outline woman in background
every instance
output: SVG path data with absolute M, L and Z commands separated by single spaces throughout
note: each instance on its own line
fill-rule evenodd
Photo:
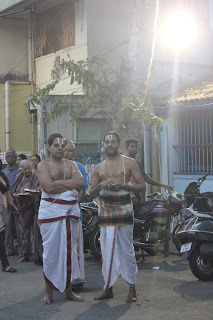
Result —
M 38 164 L 41 160 L 40 156 L 37 154 L 33 155 L 32 154 L 31 160 L 32 168 L 32 172 L 36 172 L 36 173 L 38 172 L 37 168 Z
M 5 174 L 1 171 L 2 169 L 2 162 L 0 159 L 0 258 L 2 265 L 2 271 L 7 272 L 16 272 L 17 270 L 9 265 L 9 262 L 7 258 L 5 244 L 5 235 L 6 221 L 5 217 L 6 213 L 5 214 L 6 209 L 5 204 L 5 199 L 9 198 L 8 199 L 9 204 L 14 207 L 14 208 L 17 212 L 17 209 L 14 204 L 12 198 L 8 192 L 9 188 L 9 182 Z
M 27 160 L 26 155 L 22 154 L 18 154 L 17 157 L 16 163 L 20 166 L 20 164 L 22 160 L 26 160 L 26 158 Z
M 35 193 L 26 194 L 25 189 L 33 190 L 34 191 L 38 189 L 39 185 L 38 178 L 37 174 L 32 172 L 32 168 L 30 162 L 27 160 L 22 160 L 20 164 L 21 172 L 16 178 L 15 183 L 14 181 L 13 195 L 16 200 L 19 216 L 19 222 L 20 228 L 22 235 L 22 253 L 23 257 L 19 262 L 29 261 L 30 256 L 33 252 L 33 242 L 34 220 L 35 214 L 38 209 L 39 204 L 39 200 L 37 194 Z

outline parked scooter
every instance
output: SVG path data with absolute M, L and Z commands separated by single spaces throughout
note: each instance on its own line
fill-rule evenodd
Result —
M 180 213 L 184 218 L 176 231 L 175 235 L 181 244 L 180 254 L 181 252 L 189 261 L 189 266 L 192 272 L 198 279 L 206 281 L 207 280 L 213 280 L 213 192 L 200 193 L 200 185 L 206 178 L 208 174 L 197 180 L 199 182 L 194 182 L 189 185 L 184 193 L 188 204 L 189 205 L 193 204 L 193 209 L 183 209 Z

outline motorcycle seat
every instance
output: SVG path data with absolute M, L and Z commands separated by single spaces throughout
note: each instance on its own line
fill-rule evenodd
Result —
M 148 202 L 149 201 L 142 203 L 139 209 L 134 214 L 136 219 L 142 219 L 147 220 L 145 219 L 150 219 L 154 218 L 158 216 L 159 217 L 168 216 L 168 210 L 164 208 L 163 204 L 165 204 L 161 201 L 152 201 Z

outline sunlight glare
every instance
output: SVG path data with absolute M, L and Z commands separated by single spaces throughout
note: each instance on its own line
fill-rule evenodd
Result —
M 188 15 L 184 13 L 180 12 L 176 12 L 175 14 L 169 16 L 169 18 L 165 21 L 163 29 L 163 35 L 165 43 L 172 49 L 179 50 L 185 49 L 191 45 L 195 39 L 196 33 L 196 26 L 192 18 Z

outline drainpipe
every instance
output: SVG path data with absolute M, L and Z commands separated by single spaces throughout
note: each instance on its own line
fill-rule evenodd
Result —
M 10 98 L 9 100 L 10 92 L 10 85 L 29 85 L 30 83 L 28 82 L 12 80 L 9 80 L 5 82 L 5 130 L 6 128 L 5 133 L 6 149 L 7 151 L 10 147 Z

